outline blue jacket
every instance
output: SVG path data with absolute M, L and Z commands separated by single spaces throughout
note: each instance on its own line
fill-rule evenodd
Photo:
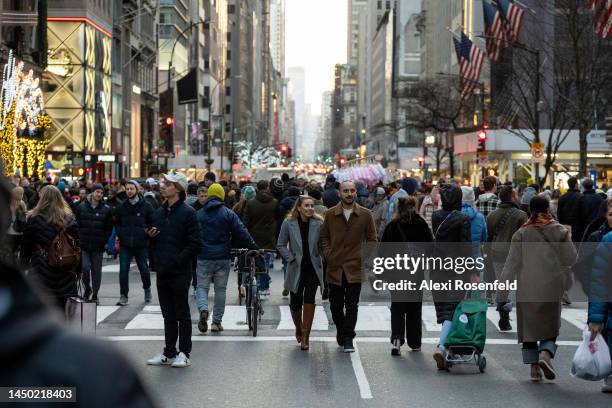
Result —
M 204 207 L 197 212 L 197 218 L 201 232 L 201 240 L 203 244 L 197 259 L 216 260 L 227 260 L 231 259 L 230 251 L 233 243 L 239 247 L 243 247 L 251 249 L 257 249 L 257 245 L 240 219 L 234 212 L 226 207 L 223 202 L 216 198 L 209 198 Z
M 170 207 L 165 203 L 155 211 L 153 225 L 161 232 L 152 241 L 158 278 L 163 275 L 176 275 L 191 276 L 192 261 L 200 251 L 202 245 L 200 229 L 195 210 L 180 200 Z
M 152 226 L 154 210 L 152 206 L 141 196 L 139 196 L 139 201 L 133 205 L 127 200 L 118 205 L 115 210 L 115 219 L 117 232 L 122 246 L 133 248 L 143 248 L 148 246 L 148 238 L 144 230 Z
M 466 215 L 467 215 L 470 221 L 471 231 L 471 238 L 473 249 L 473 257 L 481 257 L 481 245 L 487 241 L 487 228 L 484 216 L 471 205 L 463 202 L 461 212 Z
M 592 323 L 600 323 L 607 324 L 607 329 L 612 331 L 612 232 L 608 232 L 597 246 L 595 253 L 591 275 L 591 281 L 589 298 L 588 317 L 588 321 Z M 609 345 L 612 338 L 608 338 Z M 612 332 L 608 331 L 609 335 L 612 336 Z

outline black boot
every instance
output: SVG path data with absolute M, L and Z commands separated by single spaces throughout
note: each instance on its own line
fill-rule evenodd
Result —
M 510 311 L 504 310 L 499 310 L 500 317 L 499 324 L 499 330 L 502 331 L 508 331 L 512 330 L 512 327 L 510 323 L 509 312 Z

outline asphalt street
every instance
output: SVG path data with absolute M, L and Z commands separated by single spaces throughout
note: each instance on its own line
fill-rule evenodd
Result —
M 506 407 L 567 407 L 582 403 L 594 407 L 612 407 L 612 395 L 600 393 L 601 382 L 589 382 L 572 378 L 569 373 L 572 358 L 581 337 L 580 328 L 586 318 L 586 303 L 575 302 L 563 311 L 558 353 L 553 362 L 559 376 L 553 384 L 534 384 L 529 379 L 529 367 L 522 364 L 520 348 L 516 341 L 516 333 L 500 333 L 494 324 L 496 314 L 491 307 L 487 323 L 486 372 L 481 374 L 476 366 L 456 366 L 449 372 L 438 372 L 431 356 L 440 330 L 431 319 L 432 304 L 424 303 L 422 352 L 412 352 L 403 347 L 401 357 L 390 356 L 390 313 L 387 304 L 365 289 L 357 326 L 356 353 L 345 355 L 335 341 L 335 330 L 327 302 L 317 299 L 318 306 L 309 352 L 301 351 L 293 336 L 287 298 L 282 298 L 282 274 L 279 260 L 272 272 L 271 299 L 264 304 L 265 312 L 258 336 L 254 339 L 246 328 L 244 306 L 237 306 L 236 275 L 232 272 L 228 287 L 227 308 L 223 323 L 225 332 L 201 334 L 197 329 L 197 312 L 192 295 L 193 345 L 190 368 L 182 369 L 146 366 L 146 360 L 162 350 L 164 344 L 161 316 L 155 291 L 152 303 L 145 306 L 139 273 L 133 264 L 130 275 L 130 306 L 115 307 L 119 294 L 117 261 L 105 261 L 96 335 L 124 354 L 133 363 L 161 407 L 245 406 L 254 407 L 435 407 L 448 406 L 477 408 L 498 405 Z

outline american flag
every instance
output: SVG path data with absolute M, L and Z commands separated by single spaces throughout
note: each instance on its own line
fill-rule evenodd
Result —
M 612 0 L 587 0 L 587 9 L 594 11 L 594 30 L 596 34 L 603 38 L 612 37 Z
M 499 61 L 501 50 L 507 46 L 506 32 L 505 31 L 503 22 L 497 8 L 486 0 L 482 0 L 485 28 L 487 54 L 490 59 L 495 62 Z
M 460 78 L 461 94 L 462 98 L 468 97 L 473 91 L 479 80 L 483 65 L 485 56 L 483 51 L 478 48 L 462 31 L 460 41 L 453 35 L 453 40 L 460 69 Z
M 513 0 L 498 0 L 497 4 L 499 13 L 505 28 L 508 41 L 513 42 L 517 42 L 523 19 L 525 12 L 522 8 L 515 4 Z

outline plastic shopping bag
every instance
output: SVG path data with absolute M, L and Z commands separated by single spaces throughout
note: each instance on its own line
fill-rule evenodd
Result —
M 596 381 L 606 378 L 612 371 L 612 365 L 610 351 L 606 342 L 602 335 L 598 334 L 594 341 L 590 341 L 591 332 L 586 329 L 583 333 L 583 340 L 579 346 L 574 356 L 570 373 L 573 377 L 577 377 L 585 380 Z

